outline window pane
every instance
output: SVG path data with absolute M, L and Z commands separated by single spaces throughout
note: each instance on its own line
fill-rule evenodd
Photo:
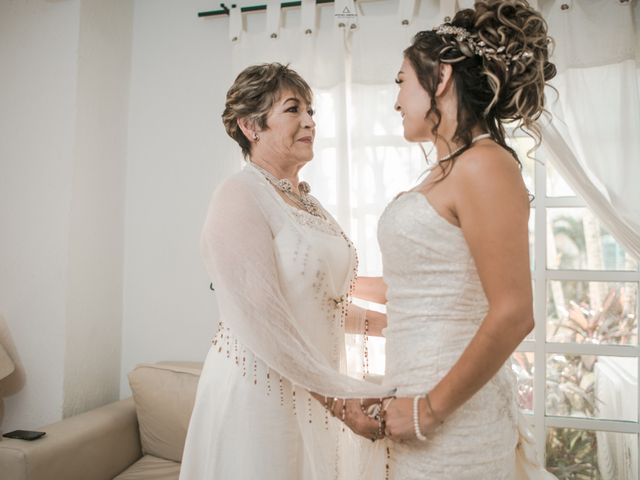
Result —
M 372 214 L 365 214 L 351 219 L 352 240 L 357 247 L 357 251 L 359 264 L 359 274 L 365 276 L 377 276 L 382 275 L 382 263 L 381 256 L 377 241 L 377 227 L 378 215 Z
M 570 416 L 630 421 L 638 421 L 637 383 L 638 363 L 637 358 L 630 358 L 606 356 L 551 354 L 547 356 L 546 405 L 546 415 Z
M 547 208 L 547 265 L 549 269 L 620 270 L 637 270 L 637 262 L 631 258 L 616 241 L 609 232 L 605 230 L 596 217 L 586 208 Z
M 337 164 L 337 153 L 335 147 L 324 147 L 322 148 L 316 148 L 314 160 L 306 166 L 301 175 L 302 179 L 308 179 L 311 184 L 313 195 L 320 199 L 322 203 L 331 213 L 335 215 L 336 205 L 338 200 L 337 195 L 337 180 L 338 175 Z
M 523 410 L 529 412 L 533 412 L 534 366 L 534 352 L 515 352 L 513 355 L 512 368 L 517 378 L 518 399 L 517 399 L 519 407 Z
M 535 173 L 534 175 L 535 167 L 535 161 L 528 156 L 528 151 L 532 149 L 535 144 L 534 140 L 526 136 L 524 137 L 508 138 L 507 144 L 516 151 L 518 157 L 522 163 L 522 173 L 525 184 L 530 194 L 535 195 Z M 535 152 L 530 154 L 535 156 Z
M 636 480 L 638 472 L 638 437 L 634 434 L 629 434 L 560 428 L 551 428 L 547 430 L 546 447 L 546 468 L 561 480 L 591 479 L 614 480 Z
M 351 100 L 350 121 L 353 122 L 349 126 L 355 139 L 361 139 L 371 136 L 393 135 L 401 140 L 403 135 L 402 118 L 394 109 L 397 93 L 397 86 L 389 83 L 385 85 L 371 85 L 357 84 L 351 91 Z
M 351 207 L 360 208 L 370 206 L 377 209 L 383 207 L 399 193 L 410 189 L 417 184 L 421 173 L 425 171 L 427 165 L 419 149 L 411 146 L 390 146 L 386 145 L 378 146 L 367 145 L 353 148 L 353 160 L 349 182 L 349 188 Z M 379 216 L 381 211 L 376 210 Z
M 529 250 L 530 264 L 530 268 L 532 272 L 535 270 L 535 208 L 531 208 L 530 213 L 528 225 L 529 237 Z
M 610 344 L 637 344 L 637 309 L 638 283 L 617 283 L 574 281 L 549 281 L 547 292 L 547 340 L 555 342 Z
M 559 174 L 550 161 L 545 162 L 546 170 L 546 191 L 548 197 L 572 197 L 576 196 L 575 192 L 571 188 Z

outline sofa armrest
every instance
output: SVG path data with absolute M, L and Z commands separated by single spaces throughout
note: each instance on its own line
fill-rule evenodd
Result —
M 127 468 L 142 456 L 136 413 L 132 398 L 103 406 L 82 414 L 68 418 L 40 429 L 48 434 L 32 442 L 4 438 L 0 443 L 0 468 L 3 480 L 111 480 Z

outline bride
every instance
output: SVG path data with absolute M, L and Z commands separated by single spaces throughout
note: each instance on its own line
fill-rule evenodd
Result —
M 521 162 L 505 140 L 505 123 L 517 122 L 540 143 L 535 121 L 544 111 L 544 84 L 555 75 L 555 66 L 548 61 L 548 38 L 544 19 L 523 0 L 477 1 L 474 8 L 460 11 L 451 22 L 417 34 L 406 51 L 396 82 L 399 88 L 395 109 L 402 115 L 405 139 L 415 142 L 433 142 L 439 159 L 422 183 L 396 197 L 387 207 L 379 222 L 378 235 L 382 256 L 384 280 L 372 278 L 362 279 L 354 295 L 387 304 L 385 383 L 398 389 L 395 397 L 381 403 L 389 455 L 388 479 L 403 480 L 554 478 L 535 463 L 521 414 L 517 411 L 515 381 L 508 359 L 534 326 L 528 244 L 529 197 L 520 173 Z M 345 419 L 348 425 L 362 424 L 358 414 Z M 375 433 L 375 425 L 370 424 L 368 435 Z

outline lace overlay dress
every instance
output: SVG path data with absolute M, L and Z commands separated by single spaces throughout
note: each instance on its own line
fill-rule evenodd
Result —
M 355 250 L 331 216 L 322 219 L 285 203 L 258 171 L 249 166 L 227 180 L 216 192 L 203 233 L 205 262 L 215 286 L 221 321 L 202 370 L 183 455 L 180 480 L 321 480 L 357 478 L 357 464 L 350 453 L 357 443 L 334 417 L 330 417 L 322 405 L 310 396 L 304 383 L 320 360 L 337 378 L 345 369 L 344 327 L 347 298 L 356 266 Z M 239 331 L 254 344 L 254 351 L 243 344 Z M 282 374 L 286 368 L 292 376 Z
M 388 286 L 387 303 L 388 325 L 386 332 L 386 383 L 398 387 L 397 396 L 413 396 L 431 390 L 455 363 L 476 332 L 488 310 L 488 305 L 470 252 L 461 229 L 451 224 L 437 213 L 424 195 L 418 192 L 408 192 L 398 197 L 386 209 L 379 222 L 378 236 L 382 254 L 385 280 Z M 519 437 L 516 398 L 516 381 L 508 361 L 491 380 L 467 402 L 447 419 L 442 428 L 425 443 L 414 441 L 399 444 L 391 443 L 391 478 L 395 480 L 427 479 L 431 480 L 470 479 L 513 480 L 516 476 L 516 447 Z

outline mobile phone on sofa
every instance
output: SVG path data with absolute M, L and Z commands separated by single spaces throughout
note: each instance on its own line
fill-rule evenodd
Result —
M 8 432 L 2 436 L 8 438 L 26 440 L 30 441 L 35 440 L 45 435 L 46 432 L 35 431 L 23 430 L 14 430 L 16 431 Z

